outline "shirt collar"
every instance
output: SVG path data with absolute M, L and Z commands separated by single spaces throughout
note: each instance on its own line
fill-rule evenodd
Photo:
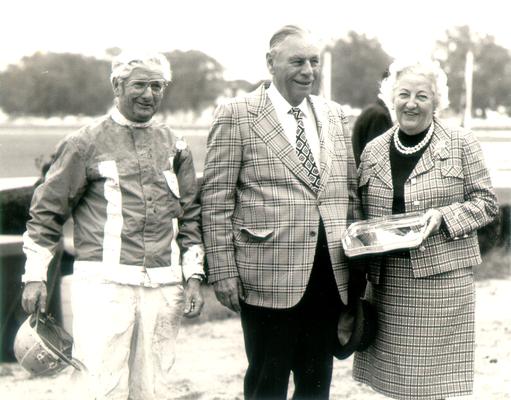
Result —
M 122 115 L 118 108 L 115 105 L 111 111 L 110 115 L 114 122 L 115 122 L 120 125 L 125 126 L 137 128 L 146 128 L 152 125 L 152 118 L 148 121 L 144 122 L 136 122 L 128 120 L 124 115 Z
M 274 107 L 278 114 L 282 115 L 283 114 L 288 114 L 290 110 L 293 106 L 291 106 L 278 90 L 272 82 L 266 91 Z M 307 98 L 303 98 L 305 99 L 297 106 L 301 111 L 305 117 L 310 118 L 310 112 L 307 101 Z

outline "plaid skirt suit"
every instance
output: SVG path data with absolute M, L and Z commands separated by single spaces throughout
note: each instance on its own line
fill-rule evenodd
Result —
M 368 259 L 368 278 L 371 283 L 366 296 L 378 307 L 379 327 L 375 342 L 365 351 L 355 354 L 353 375 L 356 380 L 366 383 L 379 392 L 395 399 L 443 399 L 447 397 L 471 394 L 473 385 L 474 331 L 475 296 L 472 266 L 482 263 L 477 238 L 477 229 L 491 222 L 498 213 L 498 205 L 483 158 L 480 146 L 471 132 L 460 128 L 449 128 L 434 118 L 434 133 L 429 144 L 404 184 L 405 212 L 424 211 L 433 208 L 439 210 L 443 217 L 443 228 L 424 241 L 420 247 L 400 255 L 394 254 Z M 367 219 L 392 214 L 393 191 L 389 154 L 394 127 L 368 144 L 362 155 L 358 172 L 361 200 Z

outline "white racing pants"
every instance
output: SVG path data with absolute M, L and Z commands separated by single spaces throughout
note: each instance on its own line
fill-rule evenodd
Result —
M 73 281 L 71 296 L 73 316 L 74 357 L 83 363 L 86 368 L 84 373 L 75 372 L 73 376 L 76 399 L 99 400 L 163 400 L 168 398 L 170 391 L 170 371 L 174 362 L 176 340 L 182 317 L 184 302 L 183 289 L 181 285 L 169 285 L 153 288 L 112 283 L 99 282 L 89 279 L 78 278 Z

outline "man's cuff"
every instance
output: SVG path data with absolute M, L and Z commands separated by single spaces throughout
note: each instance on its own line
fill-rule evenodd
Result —
M 184 253 L 182 257 L 182 271 L 185 282 L 186 281 L 195 275 L 205 277 L 204 268 L 204 250 L 202 245 L 194 245 L 187 249 Z
M 29 236 L 26 231 L 23 235 L 23 250 L 26 256 L 25 272 L 22 276 L 22 281 L 23 283 L 35 281 L 47 281 L 47 269 L 54 255 L 47 249 L 35 243 Z
M 27 259 L 25 266 L 25 272 L 22 276 L 22 282 L 24 283 L 38 281 L 47 281 L 47 266 L 42 265 L 38 262 L 31 262 Z

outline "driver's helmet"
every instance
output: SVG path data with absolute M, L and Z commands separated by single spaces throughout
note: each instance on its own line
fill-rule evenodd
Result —
M 20 327 L 16 335 L 14 343 L 14 350 L 15 356 L 19 364 L 26 370 L 35 376 L 50 376 L 58 373 L 70 365 L 80 370 L 79 365 L 72 358 L 72 350 L 73 340 L 70 334 L 60 327 L 52 317 L 48 315 L 39 314 L 39 312 L 28 317 Z

